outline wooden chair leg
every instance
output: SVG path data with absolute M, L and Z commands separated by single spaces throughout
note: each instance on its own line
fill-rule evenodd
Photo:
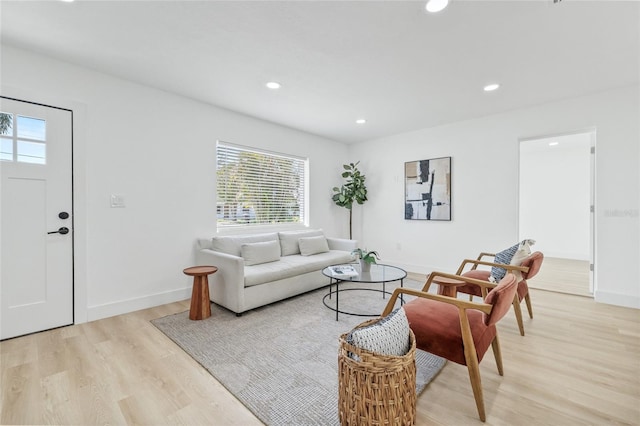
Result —
M 481 421 L 485 422 L 486 418 L 483 396 L 480 372 L 479 368 L 479 364 L 476 357 L 473 359 L 467 360 L 467 365 L 471 384 L 477 408 Z
M 494 339 L 491 344 L 492 344 L 492 348 L 494 355 L 498 371 L 500 376 L 504 375 L 502 359 L 501 352 L 499 341 L 497 333 Z
M 522 316 L 522 312 L 521 310 L 520 303 L 517 293 L 513 301 L 514 312 L 518 325 L 521 336 L 524 336 L 525 334 Z
M 486 418 L 480 373 L 478 358 L 470 328 L 466 311 L 461 309 L 460 314 L 460 322 L 464 349 L 465 361 L 468 369 L 471 385 L 480 419 L 484 422 Z
M 531 301 L 529 293 L 528 292 L 525 296 L 525 300 L 529 315 L 531 319 L 533 319 L 533 315 Z

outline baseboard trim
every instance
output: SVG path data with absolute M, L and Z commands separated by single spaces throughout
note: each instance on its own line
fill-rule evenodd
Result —
M 183 300 L 190 298 L 192 289 L 190 286 L 184 288 L 170 291 L 142 297 L 113 302 L 100 305 L 91 306 L 87 308 L 88 321 L 92 321 L 145 309 L 165 304 Z
M 607 292 L 599 291 L 596 290 L 594 294 L 594 300 L 599 303 L 603 303 L 613 305 L 624 307 L 640 309 L 640 297 L 623 294 Z
M 387 262 L 381 262 L 389 265 L 398 267 L 406 271 L 410 276 L 415 277 L 416 275 L 421 276 L 419 275 L 425 276 L 435 270 L 446 270 L 435 266 L 429 265 L 417 265 L 400 262 L 392 261 Z

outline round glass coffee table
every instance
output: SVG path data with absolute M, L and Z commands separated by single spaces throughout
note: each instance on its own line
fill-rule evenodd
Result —
M 330 278 L 329 289 L 329 293 L 324 296 L 323 303 L 326 307 L 336 312 L 336 321 L 338 321 L 338 313 L 355 316 L 372 317 L 380 316 L 382 309 L 378 313 L 368 314 L 349 312 L 343 311 L 339 309 L 339 293 L 346 291 L 368 291 L 381 292 L 384 300 L 387 294 L 390 295 L 393 293 L 386 291 L 386 283 L 396 281 L 400 281 L 400 287 L 403 287 L 403 281 L 407 274 L 403 269 L 389 265 L 377 264 L 372 264 L 370 270 L 366 272 L 362 272 L 360 265 L 359 263 L 346 264 L 332 265 L 323 269 L 322 274 Z M 340 288 L 342 283 L 378 283 L 382 284 L 382 289 L 358 288 Z M 336 300 L 335 307 L 331 306 L 327 303 L 327 299 L 332 299 L 335 295 Z M 401 296 L 401 299 L 401 305 L 405 302 Z M 335 291 L 332 289 L 335 283 Z

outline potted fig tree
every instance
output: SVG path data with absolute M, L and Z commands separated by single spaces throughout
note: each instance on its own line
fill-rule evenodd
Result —
M 352 239 L 352 209 L 354 202 L 361 205 L 367 200 L 367 189 L 365 183 L 365 176 L 357 168 L 359 161 L 355 163 L 343 164 L 344 171 L 341 176 L 347 181 L 339 188 L 337 187 L 332 188 L 334 193 L 332 197 L 333 201 L 339 206 L 349 209 L 349 238 Z

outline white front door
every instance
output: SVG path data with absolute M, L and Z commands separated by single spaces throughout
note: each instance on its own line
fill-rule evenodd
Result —
M 72 111 L 34 104 L 0 97 L 0 207 L 1 236 L 0 331 L 0 340 L 66 325 L 73 324 L 73 231 L 72 208 Z

